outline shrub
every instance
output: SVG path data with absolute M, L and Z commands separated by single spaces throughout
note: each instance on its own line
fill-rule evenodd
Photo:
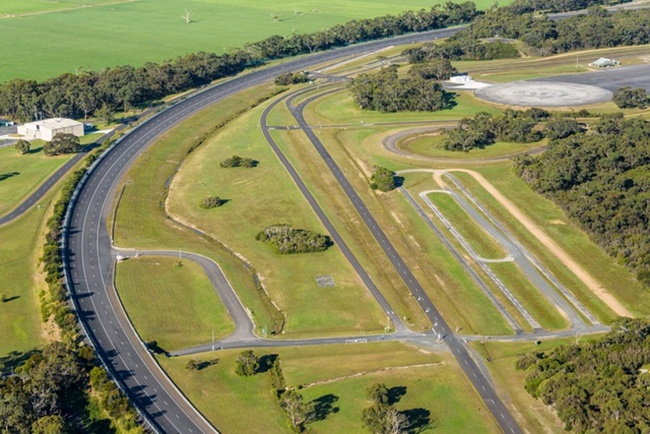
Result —
M 396 187 L 395 177 L 395 173 L 383 167 L 376 166 L 373 173 L 371 177 L 371 183 L 370 185 L 372 189 L 377 189 L 384 192 L 390 191 Z
M 205 209 L 210 209 L 221 206 L 226 202 L 222 199 L 217 196 L 212 196 L 204 199 L 199 203 L 200 208 Z
M 308 253 L 325 251 L 332 243 L 328 236 L 301 229 L 295 229 L 288 225 L 284 224 L 268 226 L 256 236 L 257 240 L 262 241 L 271 246 L 280 254 Z
M 236 155 L 232 157 L 222 161 L 219 165 L 224 168 L 240 167 L 244 167 L 249 168 L 256 167 L 258 163 L 257 161 L 250 158 L 244 158 Z

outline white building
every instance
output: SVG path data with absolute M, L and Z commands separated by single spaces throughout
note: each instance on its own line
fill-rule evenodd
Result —
M 464 75 L 459 75 L 450 77 L 449 81 L 453 83 L 467 83 L 473 81 L 473 79 L 470 75 L 466 74 L 462 74 Z
M 66 118 L 51 118 L 18 126 L 18 134 L 25 136 L 28 139 L 41 139 L 47 141 L 51 141 L 56 134 L 63 133 L 72 134 L 78 137 L 84 136 L 84 126 L 82 123 Z

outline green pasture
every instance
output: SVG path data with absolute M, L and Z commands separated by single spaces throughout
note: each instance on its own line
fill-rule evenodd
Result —
M 368 161 L 372 156 L 359 145 L 358 136 L 370 133 L 363 130 L 346 130 L 324 129 L 317 133 L 339 166 L 410 268 L 450 323 L 455 327 L 462 327 L 467 331 L 484 334 L 511 332 L 502 318 L 453 258 L 433 236 L 423 220 L 396 190 L 386 194 L 375 193 L 369 188 L 367 174 L 372 165 Z M 276 136 L 284 152 L 298 170 L 317 200 L 334 213 L 330 218 L 343 234 L 350 233 L 359 240 L 349 246 L 354 250 L 358 244 L 365 246 L 363 251 L 374 252 L 371 256 L 374 260 L 385 260 L 385 255 L 370 233 L 362 227 L 358 215 L 318 154 L 300 131 L 276 131 Z M 401 281 L 395 282 L 393 265 L 386 264 L 385 274 L 376 282 L 390 288 L 389 284 L 394 281 L 393 291 L 386 291 L 385 295 L 398 314 L 403 315 L 398 309 L 407 301 L 412 304 L 413 299 L 402 286 Z M 419 310 L 416 304 L 411 310 Z
M 5 294 L 8 301 L 0 304 L 0 356 L 14 352 L 24 352 L 37 347 L 44 342 L 37 292 L 43 285 L 38 283 L 37 268 L 43 240 L 42 236 L 43 222 L 49 214 L 49 207 L 60 189 L 56 188 L 51 191 L 21 217 L 8 225 L 0 226 L 0 278 L 0 294 Z
M 286 335 L 380 332 L 386 324 L 385 316 L 336 245 L 321 253 L 279 255 L 255 238 L 260 231 L 273 224 L 286 223 L 294 227 L 325 233 L 324 228 L 265 140 L 258 125 L 265 104 L 245 114 L 230 124 L 191 155 L 182 166 L 171 185 L 168 207 L 170 214 L 200 229 L 245 257 L 255 266 L 270 296 L 287 315 Z M 251 158 L 260 162 L 256 168 L 221 168 L 218 163 L 234 155 Z M 201 209 L 198 204 L 206 196 L 218 196 L 228 201 L 224 206 L 210 210 Z M 319 287 L 316 281 L 317 276 L 331 276 L 336 287 Z
M 404 138 L 396 143 L 398 148 L 410 153 L 436 159 L 463 160 L 485 160 L 510 156 L 518 154 L 545 146 L 546 141 L 522 144 L 523 143 L 499 142 L 489 145 L 482 149 L 476 148 L 470 150 L 466 152 L 456 151 L 449 151 L 444 148 L 444 142 L 446 138 L 444 131 L 435 131 L 433 132 L 422 133 Z
M 116 285 L 120 298 L 131 321 L 143 341 L 156 340 L 161 348 L 167 351 L 176 350 L 210 342 L 213 331 L 215 339 L 223 338 L 234 331 L 234 325 L 201 266 L 189 260 L 182 260 L 179 265 L 178 258 L 160 257 L 143 257 L 118 263 L 116 274 Z
M 586 234 L 568 220 L 562 211 L 549 200 L 535 192 L 516 176 L 509 162 L 502 165 L 478 169 L 491 183 L 550 236 L 557 243 L 633 313 L 644 315 L 650 311 L 650 295 L 626 268 L 618 264 L 601 249 L 590 240 Z M 602 321 L 606 323 L 614 318 L 613 314 L 598 297 L 594 294 L 512 216 L 507 212 L 469 175 L 459 172 L 454 174 L 498 219 L 506 225 L 531 252 L 545 264 L 554 275 L 570 289 L 579 300 L 583 303 Z
M 430 426 L 421 432 L 455 433 L 468 428 L 472 432 L 498 432 L 498 427 L 470 384 L 449 356 L 432 354 L 400 343 L 374 343 L 361 345 L 340 345 L 254 350 L 258 356 L 278 355 L 288 387 L 303 386 L 299 391 L 307 400 L 329 399 L 337 410 L 328 413 L 324 419 L 308 424 L 309 432 L 318 433 L 341 432 L 362 432 L 361 415 L 364 408 L 370 405 L 364 391 L 373 384 L 383 382 L 390 388 L 400 388 L 405 393 L 396 405 L 399 410 L 420 409 L 429 412 Z M 222 432 L 270 433 L 291 433 L 288 420 L 272 397 L 267 372 L 250 377 L 239 377 L 234 374 L 235 360 L 241 350 L 226 350 L 215 353 L 206 353 L 193 358 L 202 361 L 214 360 L 215 364 L 198 371 L 188 371 L 183 367 L 191 357 L 159 359 L 162 366 L 198 409 Z M 242 409 L 255 409 L 255 417 L 242 417 Z
M 163 205 L 166 195 L 166 185 L 188 153 L 206 135 L 211 135 L 215 125 L 228 119 L 242 110 L 246 110 L 259 98 L 271 93 L 274 86 L 262 86 L 245 91 L 212 106 L 193 116 L 160 137 L 156 144 L 144 153 L 126 174 L 123 190 L 116 213 L 114 238 L 116 246 L 157 249 L 179 249 L 205 255 L 219 264 L 242 300 L 243 304 L 249 308 L 256 325 L 272 324 L 273 307 L 261 296 L 256 287 L 252 275 L 243 262 L 230 251 L 216 241 L 200 235 L 166 217 Z M 108 228 L 112 227 L 112 216 Z
M 413 0 L 407 3 L 396 0 L 314 0 L 261 2 L 253 0 L 194 0 L 180 2 L 176 0 L 93 1 L 65 0 L 51 2 L 30 0 L 7 0 L 0 5 L 0 15 L 42 11 L 46 13 L 0 18 L 3 31 L 3 63 L 0 74 L 0 82 L 15 78 L 45 79 L 66 72 L 74 73 L 80 69 L 96 70 L 111 66 L 128 64 L 138 66 L 148 62 L 156 62 L 199 51 L 223 53 L 275 34 L 286 36 L 296 33 L 307 33 L 322 30 L 351 20 L 398 13 L 407 9 L 415 10 L 443 3 L 443 0 Z M 192 22 L 188 25 L 182 17 L 186 10 L 191 10 Z M 492 5 L 491 0 L 478 0 L 479 7 L 486 8 Z M 64 10 L 84 4 L 94 6 Z M 278 15 L 279 19 L 275 22 L 272 15 Z

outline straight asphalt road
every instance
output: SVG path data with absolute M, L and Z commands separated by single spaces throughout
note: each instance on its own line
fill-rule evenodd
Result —
M 434 326 L 433 330 L 445 341 L 459 365 L 475 388 L 501 428 L 506 433 L 521 433 L 521 430 L 507 408 L 496 394 L 491 384 L 474 361 L 461 341 L 455 336 L 453 331 L 433 304 L 422 287 L 403 260 L 339 167 L 304 118 L 303 111 L 306 105 L 321 95 L 317 95 L 309 98 L 296 106 L 292 106 L 292 100 L 305 91 L 300 91 L 293 94 L 286 102 L 287 107 L 303 131 L 324 161 L 370 231 L 420 306 Z

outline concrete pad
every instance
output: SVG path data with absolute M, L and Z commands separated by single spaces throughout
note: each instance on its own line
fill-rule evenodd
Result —
M 491 86 L 475 90 L 475 94 L 478 98 L 495 103 L 508 105 L 534 107 L 562 107 L 586 105 L 611 101 L 613 95 L 611 91 L 596 86 L 559 82 L 523 81 Z

